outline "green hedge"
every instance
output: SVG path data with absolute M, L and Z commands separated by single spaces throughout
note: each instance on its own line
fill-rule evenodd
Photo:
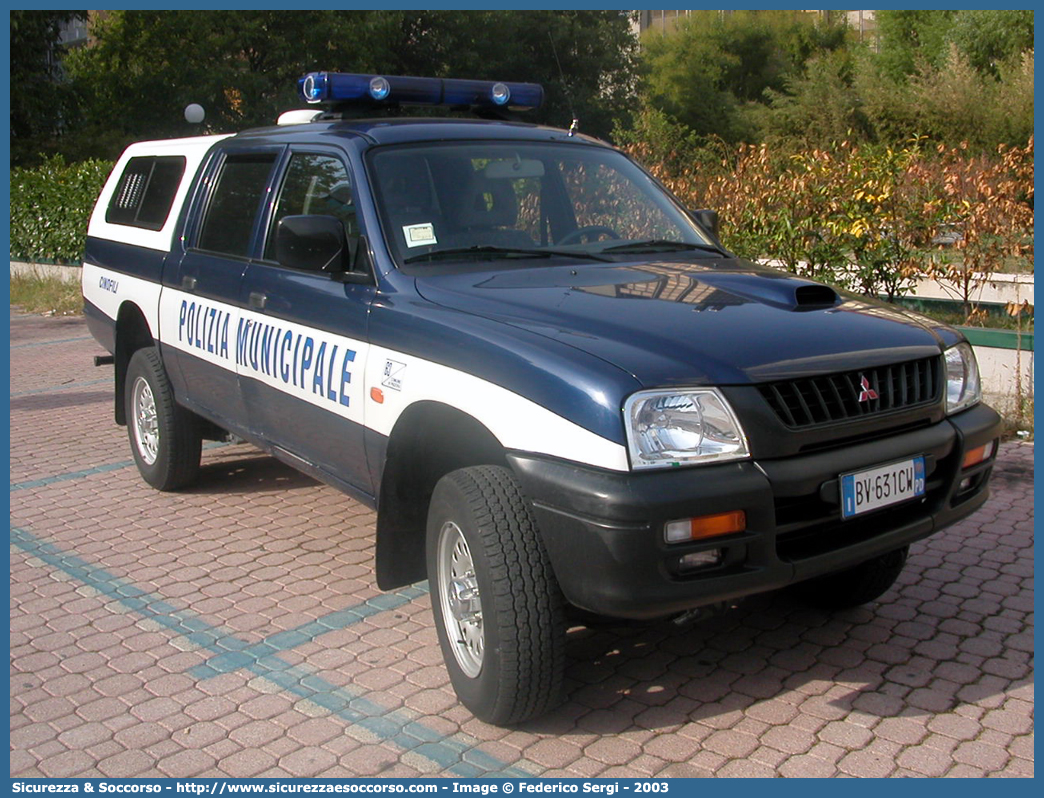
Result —
M 111 161 L 91 160 L 67 165 L 61 155 L 56 155 L 34 169 L 13 169 L 10 178 L 10 254 L 12 259 L 36 262 L 81 263 L 89 218 L 96 199 L 113 165 Z

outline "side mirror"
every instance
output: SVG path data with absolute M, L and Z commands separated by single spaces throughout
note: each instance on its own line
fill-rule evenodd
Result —
M 275 246 L 277 262 L 288 268 L 335 273 L 343 272 L 352 259 L 352 253 L 342 222 L 335 217 L 324 215 L 300 215 L 283 217 L 277 225 Z
M 715 240 L 719 240 L 719 217 L 717 211 L 709 209 L 702 209 L 692 212 L 695 219 L 699 225 L 712 234 Z

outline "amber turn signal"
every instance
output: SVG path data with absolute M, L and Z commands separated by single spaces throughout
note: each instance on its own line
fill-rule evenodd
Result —
M 988 443 L 970 450 L 965 453 L 962 465 L 965 469 L 978 464 L 986 460 L 993 454 L 994 446 L 994 440 Z
M 665 538 L 668 543 L 676 543 L 704 539 L 743 531 L 746 527 L 745 511 L 740 510 L 697 517 L 669 522 L 665 525 Z

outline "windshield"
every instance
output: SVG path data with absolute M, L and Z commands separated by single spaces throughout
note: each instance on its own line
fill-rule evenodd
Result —
M 611 261 L 642 252 L 702 251 L 720 255 L 719 250 L 653 180 L 619 152 L 598 147 L 504 141 L 485 143 L 444 143 L 376 149 L 371 162 L 378 207 L 385 236 L 398 265 L 408 271 L 437 269 L 446 264 L 495 260 L 528 265 L 562 259 Z

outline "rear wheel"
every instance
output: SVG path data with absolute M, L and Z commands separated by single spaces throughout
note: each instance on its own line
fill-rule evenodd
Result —
M 198 474 L 201 454 L 201 438 L 199 425 L 195 416 L 174 401 L 172 389 L 156 348 L 148 347 L 135 351 L 129 363 L 125 383 L 125 405 L 129 439 L 133 456 L 139 471 L 147 483 L 160 490 L 169 491 L 184 487 L 194 482 Z
M 479 719 L 498 725 L 514 724 L 550 711 L 559 702 L 564 670 L 565 625 L 562 596 L 530 510 L 512 473 L 503 467 L 481 466 L 457 470 L 442 478 L 436 486 L 430 506 L 427 531 L 428 572 L 437 631 L 451 681 L 461 702 Z
M 815 578 L 797 584 L 793 590 L 806 601 L 821 607 L 836 609 L 858 606 L 879 598 L 893 585 L 901 573 L 907 558 L 909 547 L 903 547 L 867 561 L 849 569 Z

